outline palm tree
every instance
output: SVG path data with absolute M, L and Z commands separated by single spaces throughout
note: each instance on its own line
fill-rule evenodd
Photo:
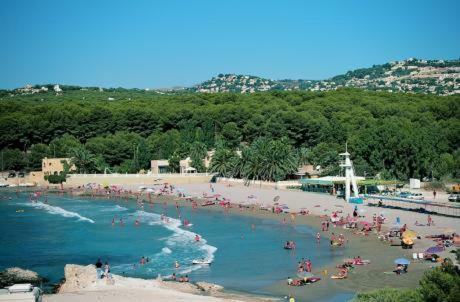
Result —
M 228 149 L 224 148 L 219 148 L 221 149 L 217 149 L 213 156 L 211 161 L 210 168 L 211 172 L 217 173 L 221 176 L 226 177 L 231 177 L 233 174 L 233 169 L 234 163 L 237 157 L 237 155 L 232 151 Z
M 270 140 L 266 138 L 259 138 L 253 142 L 249 149 L 244 152 L 242 158 L 243 163 L 242 172 L 243 178 L 247 181 L 255 180 L 278 181 L 284 179 L 287 175 L 296 171 L 298 167 L 298 161 L 292 148 L 286 140 Z
M 95 163 L 95 159 L 93 155 L 88 150 L 83 147 L 77 147 L 79 148 L 74 148 L 72 151 L 72 155 L 71 164 L 75 165 L 79 173 L 85 173 L 90 172 L 94 169 Z
M 261 173 L 264 180 L 275 181 L 279 181 L 285 178 L 287 175 L 296 171 L 298 167 L 298 162 L 296 156 L 295 156 L 291 146 L 284 140 L 274 140 L 269 142 L 264 150 L 265 152 L 263 156 L 263 168 Z
M 310 149 L 308 148 L 302 147 L 298 149 L 297 150 L 296 155 L 298 159 L 298 162 L 299 166 L 300 166 L 312 163 L 312 154 Z

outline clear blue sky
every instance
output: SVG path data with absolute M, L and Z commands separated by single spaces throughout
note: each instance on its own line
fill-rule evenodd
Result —
M 182 0 L 147 1 L 95 0 L 40 0 L 1 0 L 0 5 L 0 88 L 14 88 L 30 83 L 56 83 L 110 87 L 166 87 L 195 84 L 221 73 L 249 74 L 276 79 L 288 78 L 323 79 L 354 69 L 411 57 L 431 59 L 454 59 L 460 57 L 460 1 L 386 0 L 289 1 L 251 0 Z

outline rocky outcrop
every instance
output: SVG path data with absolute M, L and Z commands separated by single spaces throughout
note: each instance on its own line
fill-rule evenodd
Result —
M 223 287 L 219 285 L 205 282 L 197 282 L 196 285 L 200 290 L 211 293 L 211 294 L 223 290 Z
M 35 272 L 30 270 L 22 269 L 18 267 L 7 268 L 5 271 L 0 272 L 0 288 L 12 285 L 16 283 L 30 283 L 35 285 L 39 285 L 42 282 L 47 280 L 41 277 Z
M 60 286 L 59 293 L 73 292 L 81 290 L 92 286 L 96 283 L 97 279 L 97 274 L 96 269 L 94 265 L 83 266 L 70 264 L 67 264 L 64 269 L 65 277 L 65 282 Z

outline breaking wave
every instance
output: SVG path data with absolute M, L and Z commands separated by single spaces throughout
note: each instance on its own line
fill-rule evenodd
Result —
M 35 208 L 44 210 L 50 214 L 64 216 L 62 217 L 73 218 L 78 218 L 79 221 L 84 221 L 92 223 L 95 223 L 95 221 L 86 217 L 82 216 L 79 214 L 75 212 L 68 211 L 62 208 L 55 206 L 48 205 L 41 202 L 37 202 L 33 203 L 27 203 L 23 205 L 33 207 Z
M 161 221 L 161 215 L 143 211 L 137 211 L 136 214 L 141 220 L 141 221 L 150 225 L 161 225 L 174 233 L 170 236 L 164 239 L 166 240 L 166 247 L 163 248 L 161 253 L 166 254 L 172 253 L 171 249 L 178 248 L 182 250 L 187 249 L 198 249 L 203 253 L 202 257 L 212 262 L 214 259 L 214 254 L 217 250 L 217 248 L 208 244 L 206 240 L 200 236 L 200 241 L 196 243 L 195 239 L 196 233 L 181 228 L 182 224 L 180 220 L 166 216 L 166 221 Z M 180 273 L 187 273 L 202 267 L 201 265 L 193 265 L 183 269 Z M 190 262 L 194 259 L 182 259 Z
M 128 209 L 124 207 L 119 205 L 115 205 L 114 207 L 107 208 L 100 210 L 103 212 L 116 212 L 127 211 Z

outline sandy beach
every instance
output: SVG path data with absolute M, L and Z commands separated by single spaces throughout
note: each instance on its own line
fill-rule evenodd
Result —
M 372 221 L 372 216 L 383 214 L 388 219 L 382 228 L 387 229 L 399 218 L 402 224 L 406 223 L 409 229 L 416 231 L 422 238 L 415 241 L 414 249 L 405 250 L 398 246 L 391 246 L 388 242 L 379 240 L 375 231 L 368 236 L 353 234 L 351 230 L 331 227 L 330 232 L 322 232 L 323 240 L 328 240 L 331 232 L 344 233 L 348 241 L 346 248 L 337 252 L 346 259 L 358 256 L 371 261 L 370 265 L 360 266 L 351 271 L 348 278 L 343 280 L 333 280 L 329 277 L 336 272 L 335 266 L 341 263 L 332 263 L 324 267 L 313 267 L 313 273 L 323 279 L 319 282 L 308 286 L 298 287 L 287 286 L 285 276 L 281 276 L 279 281 L 266 289 L 276 298 L 281 299 L 290 294 L 295 295 L 300 302 L 312 299 L 322 301 L 345 294 L 349 297 L 358 291 L 372 290 L 383 286 L 412 288 L 416 287 L 425 270 L 438 264 L 424 261 L 412 261 L 408 274 L 396 277 L 391 271 L 394 267 L 393 260 L 400 257 L 411 259 L 413 251 L 418 253 L 435 244 L 432 239 L 425 238 L 425 236 L 441 233 L 443 228 L 458 229 L 458 219 L 441 216 L 432 216 L 436 226 L 425 226 L 415 225 L 415 221 L 426 225 L 427 215 L 408 211 L 359 205 L 361 220 Z M 257 207 L 242 208 L 234 207 L 229 210 L 229 214 L 250 215 L 278 220 L 282 223 L 284 217 L 288 223 L 309 225 L 319 230 L 322 219 L 320 216 L 329 215 L 334 211 L 339 211 L 341 215 L 345 216 L 353 211 L 355 205 L 346 203 L 342 200 L 329 195 L 290 190 L 278 190 L 253 186 L 231 185 L 219 183 L 212 185 L 215 193 L 227 198 L 233 203 L 272 206 L 274 197 L 279 195 L 279 202 L 288 206 L 292 212 L 299 212 L 302 208 L 311 212 L 307 215 L 299 215 L 291 222 L 289 214 L 275 214 Z M 229 295 L 225 292 L 212 292 L 204 296 L 189 288 L 165 286 L 157 281 L 121 277 L 117 276 L 116 285 L 110 287 L 101 284 L 71 293 L 63 293 L 47 296 L 44 301 L 79 301 L 83 299 L 89 301 L 124 301 L 128 300 L 143 301 L 160 300 L 176 301 L 262 301 L 258 298 L 238 295 Z M 200 197 L 205 193 L 210 194 L 210 183 L 179 185 L 180 189 L 196 198 Z M 174 197 L 155 197 L 155 201 L 177 202 L 182 206 L 191 206 L 190 202 Z M 200 211 L 224 211 L 220 206 L 199 208 Z M 440 254 L 443 257 L 449 257 L 451 248 Z M 137 187 L 132 186 L 131 190 L 136 191 Z M 292 277 L 296 275 L 294 268 Z M 314 240 L 312 237 L 305 240 Z

